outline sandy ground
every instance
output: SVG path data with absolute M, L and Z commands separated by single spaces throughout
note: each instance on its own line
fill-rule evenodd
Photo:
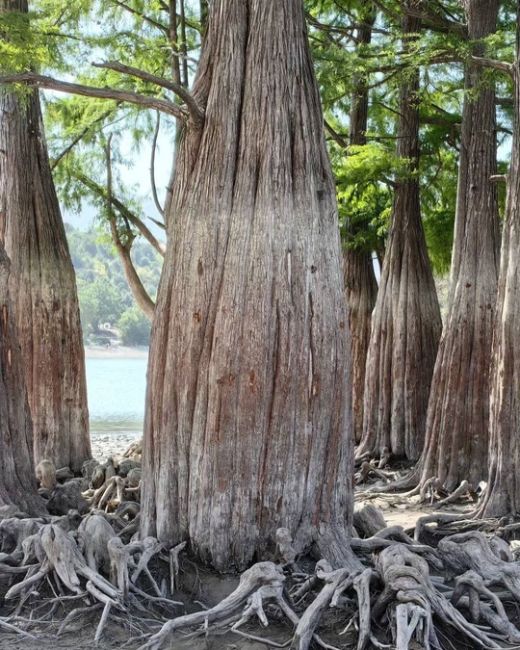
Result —
M 85 354 L 86 358 L 147 358 L 148 354 L 148 347 L 131 347 L 119 346 L 115 347 L 95 346 L 85 346 Z
M 136 432 L 123 432 L 121 433 L 91 433 L 91 444 L 93 457 L 100 462 L 106 461 L 108 457 L 113 457 L 122 455 L 130 445 L 141 437 L 141 434 Z
M 0 632 L 0 650 L 95 650 L 112 650 L 119 649 L 123 646 L 129 650 L 134 650 L 139 647 L 142 642 L 128 643 L 129 635 L 124 629 L 112 624 L 108 627 L 98 645 L 94 645 L 93 634 L 98 621 L 92 620 L 90 626 L 83 624 L 83 629 L 59 637 L 50 634 L 40 635 L 35 640 L 24 639 L 17 635 Z M 269 650 L 274 646 L 246 639 L 236 634 L 230 632 L 221 636 L 186 640 L 176 639 L 164 644 L 164 650 Z M 265 635 L 282 646 L 290 637 L 289 629 L 276 624 L 270 624 L 268 632 L 253 628 L 248 631 L 256 635 Z M 244 626 L 244 630 L 248 630 L 248 626 Z

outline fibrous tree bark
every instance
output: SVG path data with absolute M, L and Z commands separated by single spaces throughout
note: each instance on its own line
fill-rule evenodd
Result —
M 515 120 L 510 168 L 508 175 L 508 190 L 498 286 L 498 295 L 492 353 L 489 462 L 488 489 L 480 511 L 486 516 L 499 516 L 520 513 L 520 485 L 517 479 L 520 463 L 520 448 L 518 434 L 520 427 L 520 265 L 518 253 L 520 249 L 520 138 L 519 127 L 520 105 L 520 46 L 518 42 L 520 23 L 520 10 L 517 19 L 517 58 L 513 68 Z
M 19 347 L 16 337 L 14 320 L 8 292 L 10 262 L 0 242 L 0 505 L 14 505 L 28 514 L 39 514 L 45 511 L 42 501 L 37 494 L 32 455 L 32 426 L 24 380 L 23 366 Z
M 371 251 L 348 248 L 344 250 L 344 274 L 349 312 L 349 320 L 352 350 L 352 400 L 354 435 L 356 442 L 360 442 L 363 426 L 363 401 L 365 377 L 365 366 L 371 327 L 371 317 L 375 304 L 377 292 L 377 284 L 374 272 Z M 349 145 L 366 145 L 366 133 L 368 122 L 369 95 L 368 80 L 362 76 L 356 82 L 351 104 L 349 131 Z M 370 3 L 361 16 L 361 23 L 356 35 L 356 43 L 365 46 L 371 42 L 372 29 L 376 15 L 374 7 Z
M 25 369 L 25 379 L 34 428 L 34 458 L 37 463 L 43 458 L 51 459 L 58 468 L 67 465 L 78 471 L 90 454 L 84 356 L 75 277 L 50 169 L 42 127 L 38 92 L 32 90 L 22 97 L 4 88 L 0 96 L 0 233 L 11 262 L 10 290 Z M 0 0 L 0 11 L 27 12 L 27 0 Z
M 331 543 L 328 554 L 346 552 L 351 516 L 351 437 L 348 323 L 344 295 L 334 184 L 324 143 L 321 108 L 307 44 L 302 0 L 217 0 L 211 4 L 208 26 L 193 94 L 206 113 L 203 125 L 189 124 L 183 131 L 177 159 L 168 227 L 169 242 L 155 311 L 149 367 L 145 432 L 142 532 L 173 544 L 188 538 L 196 555 L 220 569 L 246 566 L 274 540 L 276 528 L 287 527 L 301 546 L 326 537 Z
M 412 68 L 401 84 L 397 139 L 397 155 L 408 162 L 408 174 L 396 180 L 391 229 L 385 254 L 376 305 L 372 317 L 372 328 L 366 364 L 363 435 L 356 454 L 375 456 L 390 454 L 414 460 L 418 458 L 423 446 L 428 396 L 441 328 L 441 319 L 421 218 L 419 181 L 417 175 L 419 160 L 419 70 Z M 414 35 L 420 30 L 420 20 L 406 13 L 403 19 L 403 50 L 409 50 L 413 47 Z
M 349 314 L 349 321 L 352 351 L 352 396 L 353 428 L 354 438 L 357 443 L 361 440 L 363 428 L 363 410 L 366 362 L 371 330 L 371 319 L 377 296 L 377 284 L 373 267 L 372 254 L 366 251 L 356 250 L 344 250 L 344 274 Z
M 447 491 L 453 491 L 464 479 L 475 486 L 487 476 L 491 346 L 498 276 L 500 235 L 496 185 L 489 178 L 496 173 L 496 131 L 495 90 L 491 82 L 483 83 L 482 67 L 470 62 L 466 71 L 466 86 L 461 137 L 457 207 L 449 309 L 440 344 L 432 382 L 427 418 L 425 447 L 420 466 L 422 483 L 435 476 Z M 474 55 L 483 56 L 483 46 L 480 40 L 495 32 L 499 4 L 497 0 L 467 0 L 464 4 L 467 16 L 469 38 L 477 43 L 474 47 Z

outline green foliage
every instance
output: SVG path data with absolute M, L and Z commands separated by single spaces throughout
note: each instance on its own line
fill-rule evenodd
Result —
M 136 315 L 139 311 L 135 305 L 132 295 L 127 283 L 121 263 L 107 235 L 99 229 L 85 232 L 67 225 L 67 236 L 72 259 L 76 273 L 82 323 L 85 340 L 91 340 L 100 333 L 100 324 L 109 323 L 113 327 L 120 327 L 121 319 L 127 314 L 123 322 L 129 337 L 138 336 L 140 331 L 143 337 L 145 329 Z M 144 241 L 135 241 L 132 251 L 134 265 L 149 294 L 155 298 L 161 270 L 162 260 L 155 250 Z M 140 345 L 145 343 L 135 342 Z
M 156 0 L 128 0 L 124 2 L 93 0 L 34 0 L 35 16 L 55 25 L 54 31 L 46 40 L 54 42 L 61 55 L 41 57 L 37 66 L 50 73 L 65 70 L 78 82 L 92 86 L 104 86 L 176 100 L 172 93 L 131 76 L 92 66 L 92 62 L 117 61 L 169 79 L 178 75 L 181 83 L 193 77 L 200 47 L 201 33 L 198 13 L 199 3 L 185 2 L 185 29 L 181 27 L 180 18 L 176 22 L 177 38 L 171 38 L 173 26 L 167 3 Z M 155 113 L 132 105 L 103 100 L 57 94 L 47 95 L 45 117 L 46 133 L 51 159 L 59 161 L 54 171 L 59 196 L 64 205 L 79 210 L 86 203 L 99 203 L 99 196 L 79 180 L 78 170 L 85 172 L 98 184 L 104 186 L 106 182 L 106 160 L 103 148 L 110 134 L 115 194 L 126 203 L 131 202 L 142 213 L 142 196 L 150 196 L 150 181 L 146 173 L 137 188 L 128 182 L 127 169 L 149 148 L 156 121 Z M 164 117 L 161 124 L 161 144 L 173 151 L 176 125 L 172 118 Z
M 86 336 L 93 333 L 99 332 L 101 324 L 107 323 L 112 324 L 117 322 L 125 307 L 124 300 L 120 293 L 111 281 L 107 277 L 97 276 L 91 283 L 78 278 L 78 294 L 80 302 L 80 307 L 82 323 Z
M 441 3 L 421 3 L 421 10 L 429 15 L 421 30 L 408 45 L 408 52 L 403 51 L 401 28 L 403 3 L 391 0 L 374 4 L 360 0 L 307 0 L 306 7 L 309 17 L 310 38 L 329 134 L 329 149 L 336 180 L 342 238 L 345 246 L 374 251 L 383 249 L 391 217 L 392 184 L 407 171 L 406 162 L 395 159 L 399 87 L 413 69 L 420 68 L 421 82 L 419 101 L 421 121 L 421 156 L 419 173 L 423 220 L 431 262 L 437 274 L 446 274 L 450 266 L 456 198 L 458 154 L 462 106 L 464 95 L 464 64 L 475 45 L 463 37 L 465 19 L 461 2 L 445 0 Z M 349 114 L 353 93 L 360 79 L 365 80 L 369 90 L 367 144 L 362 147 L 349 147 Z M 502 7 L 499 30 L 481 45 L 493 57 L 511 60 L 514 31 L 515 2 L 505 2 Z M 471 91 L 475 94 L 491 83 L 497 83 L 499 95 L 511 97 L 511 82 L 492 70 L 484 75 L 481 87 Z M 359 44 L 359 29 L 375 6 L 377 12 L 370 44 Z M 507 131 L 512 120 L 507 107 L 500 111 L 500 142 L 507 144 Z
M 146 317 L 141 310 L 134 306 L 126 310 L 121 316 L 117 324 L 121 337 L 122 343 L 127 346 L 145 346 L 149 344 L 151 326 L 150 322 Z
M 392 196 L 390 177 L 403 173 L 404 163 L 385 147 L 377 142 L 364 145 L 349 146 L 347 152 L 337 151 L 331 155 L 335 172 L 341 233 L 345 245 L 354 249 L 371 251 L 378 250 L 387 232 L 391 210 Z
M 377 251 L 383 250 L 391 216 L 393 183 L 408 172 L 406 161 L 395 158 L 399 85 L 418 67 L 421 72 L 420 106 L 421 118 L 421 159 L 419 173 L 422 195 L 422 212 L 430 257 L 436 273 L 445 274 L 450 264 L 455 206 L 462 103 L 464 98 L 464 64 L 476 46 L 463 37 L 464 12 L 458 0 L 420 4 L 427 15 L 420 31 L 404 48 L 401 30 L 403 3 L 395 0 L 374 3 L 363 0 L 305 0 L 309 37 L 329 136 L 328 145 L 336 182 L 342 240 L 347 247 Z M 201 43 L 200 3 L 186 0 L 185 29 L 171 23 L 167 3 L 157 0 L 106 0 L 33 0 L 31 15 L 0 14 L 0 70 L 10 72 L 34 69 L 92 85 L 115 87 L 176 100 L 171 92 L 126 75 L 90 66 L 92 61 L 115 60 L 188 85 L 193 79 Z M 54 94 L 46 95 L 45 112 L 46 133 L 51 157 L 56 163 L 54 174 L 62 205 L 80 211 L 86 203 L 95 207 L 99 216 L 99 231 L 108 234 L 106 194 L 92 188 L 106 186 L 105 144 L 111 138 L 114 195 L 137 214 L 143 215 L 143 198 L 151 196 L 149 179 L 135 186 L 128 182 L 128 166 L 148 153 L 156 124 L 155 113 L 128 104 Z M 516 3 L 510 0 L 501 3 L 499 30 L 479 45 L 491 56 L 512 61 Z M 367 145 L 349 147 L 349 116 L 353 93 L 361 79 L 369 86 Z M 499 109 L 499 151 L 507 153 L 512 114 L 507 105 Z M 511 97 L 511 81 L 491 70 L 483 76 L 482 87 L 496 82 L 499 96 Z M 173 119 L 163 118 L 159 141 L 173 153 L 177 128 Z M 157 261 L 138 265 L 146 285 L 154 288 Z M 376 10 L 371 43 L 359 43 L 359 30 Z M 131 305 L 122 273 L 108 273 L 122 292 L 127 291 L 122 310 Z M 142 255 L 138 238 L 133 248 L 133 256 Z M 118 223 L 125 227 L 123 216 L 117 214 Z M 94 181 L 90 186 L 81 181 L 86 177 Z M 102 255 L 104 267 L 113 267 Z M 175 26 L 176 38 L 170 36 Z M 118 264 L 111 252 L 112 263 Z

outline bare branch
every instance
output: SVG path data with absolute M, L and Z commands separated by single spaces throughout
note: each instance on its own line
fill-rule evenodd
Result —
M 168 100 L 140 94 L 130 91 L 116 89 L 108 87 L 96 87 L 62 81 L 51 77 L 29 72 L 16 74 L 0 76 L 0 84 L 17 83 L 25 83 L 36 87 L 83 96 L 129 103 L 143 107 L 158 110 L 182 120 L 187 120 L 188 114 L 184 108 Z
M 324 120 L 324 125 L 326 130 L 334 141 L 340 146 L 346 149 L 348 146 L 348 140 L 334 129 L 330 123 L 326 120 Z
M 472 62 L 481 66 L 497 70 L 503 72 L 507 73 L 509 76 L 514 77 L 514 65 L 506 62 L 488 58 L 487 57 L 471 56 L 470 59 Z
M 93 63 L 93 67 L 108 69 L 141 79 L 172 91 L 185 103 L 193 119 L 196 124 L 201 124 L 204 119 L 204 112 L 194 98 L 182 85 L 170 80 L 163 78 L 140 69 L 122 64 L 116 61 L 108 61 L 100 63 Z
M 157 190 L 155 176 L 155 162 L 157 143 L 159 133 L 160 129 L 160 114 L 161 113 L 157 112 L 156 117 L 156 122 L 153 137 L 151 148 L 150 171 L 150 177 L 153 199 L 157 209 L 162 216 L 164 216 L 164 210 L 159 200 Z
M 133 212 L 119 199 L 111 193 L 109 199 L 113 207 L 133 225 L 162 257 L 164 257 L 165 251 L 165 247 L 152 233 L 141 218 L 140 218 Z M 107 198 L 107 193 L 105 189 L 91 178 L 80 172 L 75 172 L 73 176 L 100 197 Z M 165 227 L 160 222 L 153 220 L 159 227 Z
M 115 216 L 112 210 L 112 176 L 111 153 L 111 136 L 110 134 L 105 150 L 106 158 L 107 178 L 106 199 L 111 233 L 112 239 L 121 260 L 126 278 L 135 300 L 145 315 L 151 320 L 153 317 L 155 305 L 145 288 L 134 266 L 130 253 L 134 235 L 129 234 L 129 238 L 126 244 L 123 243 L 118 230 Z

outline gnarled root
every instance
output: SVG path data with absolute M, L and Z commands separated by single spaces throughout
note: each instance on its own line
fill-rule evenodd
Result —
M 421 647 L 430 648 L 439 646 L 432 618 L 433 613 L 445 624 L 454 628 L 468 641 L 482 647 L 493 647 L 496 643 L 477 626 L 469 623 L 453 604 L 438 592 L 431 581 L 427 562 L 410 551 L 407 546 L 397 544 L 382 551 L 378 557 L 376 564 L 385 586 L 384 590 L 374 608 L 374 616 L 380 614 L 389 607 L 394 609 L 394 637 L 397 650 L 407 650 L 410 639 L 414 636 Z
M 153 635 L 145 644 L 141 646 L 140 650 L 158 650 L 162 645 L 174 632 L 184 629 L 194 628 L 201 625 L 207 625 L 227 619 L 237 614 L 238 610 L 244 606 L 251 595 L 261 587 L 283 585 L 285 578 L 280 568 L 271 562 L 259 562 L 242 574 L 238 587 L 228 596 L 213 608 L 178 617 L 165 623 L 159 632 Z
M 502 585 L 509 591 L 516 600 L 520 602 L 520 566 L 511 561 L 512 556 L 508 546 L 504 541 L 496 537 L 489 540 L 484 534 L 478 531 L 472 531 L 454 535 L 445 538 L 439 542 L 438 549 L 446 564 L 458 575 L 466 571 L 473 571 L 483 579 L 486 585 Z
M 80 576 L 91 582 L 100 592 L 114 599 L 119 597 L 117 590 L 97 572 L 88 566 L 74 539 L 55 524 L 47 524 L 42 527 L 33 541 L 33 547 L 36 557 L 40 562 L 40 569 L 10 589 L 5 596 L 6 600 L 12 599 L 49 573 L 53 572 L 59 579 L 66 589 L 77 594 L 83 591 L 80 585 Z
M 137 441 L 129 445 L 129 446 L 123 454 L 123 458 L 127 458 L 140 461 L 142 456 L 143 446 L 143 440 L 141 439 Z
M 236 590 L 214 607 L 163 621 L 183 604 L 170 599 L 179 588 L 179 554 L 187 545 L 185 541 L 170 550 L 153 538 L 127 542 L 139 519 L 137 502 L 125 500 L 114 515 L 95 510 L 81 520 L 77 512 L 52 519 L 0 518 L 0 541 L 5 552 L 0 555 L 0 573 L 9 585 L 5 600 L 16 603 L 16 610 L 10 619 L 0 619 L 0 623 L 17 626 L 23 619 L 31 626 L 55 621 L 55 610 L 66 601 L 81 601 L 66 617 L 59 631 L 66 631 L 78 617 L 102 612 L 94 638 L 98 643 L 109 620 L 128 623 L 146 643 L 142 648 L 157 650 L 177 631 L 192 636 L 225 630 L 256 640 L 261 639 L 242 627 L 257 622 L 266 627 L 271 616 L 287 618 L 294 630 L 292 639 L 281 645 L 266 639 L 266 644 L 302 650 L 312 647 L 333 648 L 321 635 L 325 620 L 332 637 L 357 629 L 357 650 L 365 650 L 368 646 L 381 647 L 391 639 L 398 650 L 415 647 L 444 648 L 444 631 L 460 637 L 471 647 L 491 647 L 520 642 L 520 629 L 493 586 L 499 585 L 520 602 L 520 568 L 514 561 L 510 547 L 502 538 L 471 530 L 440 539 L 449 526 L 479 526 L 489 530 L 499 530 L 504 521 L 462 521 L 458 515 L 433 515 L 419 520 L 413 540 L 400 526 L 386 527 L 380 512 L 370 506 L 358 510 L 354 518 L 363 538 L 350 538 L 346 529 L 328 524 L 316 528 L 294 543 L 289 529 L 278 529 L 275 538 L 278 564 L 261 561 L 243 574 Z M 22 619 L 19 615 L 24 603 L 36 597 L 45 599 L 33 611 L 48 607 L 42 618 Z M 115 498 L 105 496 L 108 485 L 117 493 L 117 475 L 98 488 L 98 504 L 105 505 Z M 312 572 L 309 568 L 311 557 L 303 554 L 303 539 L 310 540 L 320 559 Z M 423 543 L 432 537 L 435 547 Z
M 382 479 L 384 482 L 389 483 L 396 478 L 395 472 L 384 471 L 380 468 L 381 462 L 377 465 L 375 461 L 363 461 L 359 470 L 354 476 L 354 481 L 356 485 L 364 483 L 370 478 Z

